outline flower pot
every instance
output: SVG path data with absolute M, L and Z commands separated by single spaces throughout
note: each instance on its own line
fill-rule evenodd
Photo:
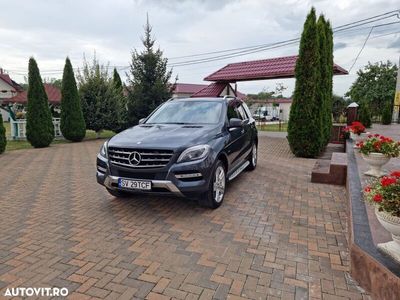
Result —
M 379 250 L 385 253 L 394 259 L 398 263 L 400 263 L 400 218 L 393 216 L 385 211 L 380 211 L 375 207 L 375 213 L 378 220 L 381 224 L 387 231 L 391 233 L 393 240 L 389 242 L 385 243 L 381 243 L 377 245 Z
M 366 161 L 370 168 L 371 169 L 364 173 L 366 175 L 376 177 L 380 177 L 386 174 L 382 169 L 382 166 L 389 162 L 390 159 L 391 158 L 381 153 L 377 153 L 373 152 L 366 155 L 362 153 L 361 155 L 365 161 Z

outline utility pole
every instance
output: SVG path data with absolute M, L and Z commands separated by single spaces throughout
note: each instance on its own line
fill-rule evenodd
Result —
M 400 117 L 399 113 L 400 107 L 400 57 L 399 60 L 397 77 L 396 89 L 395 94 L 393 111 L 392 122 L 397 123 L 395 122 L 400 123 Z

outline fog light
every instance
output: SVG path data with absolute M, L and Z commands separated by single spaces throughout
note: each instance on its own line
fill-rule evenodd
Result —
M 202 177 L 202 174 L 200 173 L 188 173 L 186 174 L 175 174 L 175 177 L 179 179 L 184 179 L 193 178 Z

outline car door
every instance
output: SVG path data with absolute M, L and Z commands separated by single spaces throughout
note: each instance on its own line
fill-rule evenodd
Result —
M 244 137 L 240 155 L 241 160 L 243 160 L 247 158 L 251 151 L 252 144 L 252 130 L 251 126 L 250 117 L 247 113 L 244 107 L 244 104 L 240 104 L 237 108 L 237 110 L 243 120 L 243 129 L 242 129 Z
M 230 167 L 230 169 L 234 168 L 241 162 L 241 158 L 243 149 L 243 145 L 245 144 L 245 128 L 241 127 L 231 128 L 227 127 L 228 132 L 229 136 L 228 142 L 225 148 L 227 153 Z M 228 126 L 230 118 L 237 118 L 243 120 L 243 118 L 238 109 L 238 103 L 235 101 L 228 102 L 226 121 Z

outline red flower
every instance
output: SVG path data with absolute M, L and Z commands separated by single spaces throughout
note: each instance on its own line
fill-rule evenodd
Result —
M 383 196 L 379 194 L 377 194 L 373 197 L 373 201 L 377 202 L 378 203 L 382 202 Z
M 389 175 L 392 176 L 393 176 L 397 178 L 400 178 L 400 171 L 394 171 Z
M 377 134 L 374 134 L 375 137 L 379 137 L 381 135 Z
M 376 141 L 373 145 L 373 146 L 376 150 L 380 150 L 382 143 L 381 141 Z
M 366 186 L 364 189 L 365 192 L 368 193 L 371 191 L 371 187 L 370 186 Z
M 381 179 L 381 185 L 384 187 L 388 186 L 392 184 L 395 184 L 397 182 L 396 178 L 390 177 L 386 177 L 386 176 Z
M 369 133 L 368 138 L 372 138 L 374 136 L 370 134 Z

